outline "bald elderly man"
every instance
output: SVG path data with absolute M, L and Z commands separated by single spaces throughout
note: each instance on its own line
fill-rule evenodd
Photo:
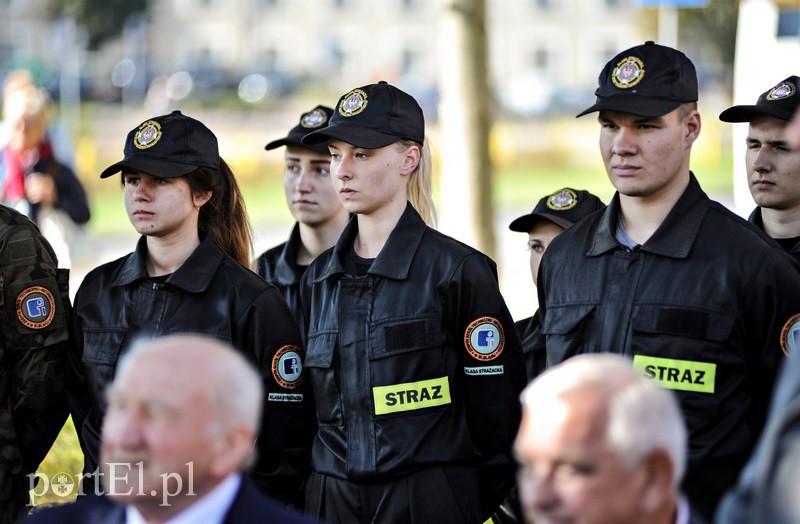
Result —
M 252 460 L 253 446 L 258 430 L 263 393 L 262 381 L 250 364 L 236 351 L 222 342 L 197 335 L 175 335 L 136 344 L 121 361 L 115 378 L 108 390 L 108 410 L 103 424 L 101 454 L 103 496 L 81 497 L 77 503 L 35 513 L 29 522 L 66 522 L 151 523 L 173 521 L 215 524 L 249 522 L 307 523 L 311 521 L 268 499 L 241 473 Z

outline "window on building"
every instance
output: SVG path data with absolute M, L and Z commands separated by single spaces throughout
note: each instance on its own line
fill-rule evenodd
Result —
M 196 0 L 198 6 L 203 7 L 209 7 L 213 4 L 214 0 Z
M 278 66 L 279 54 L 276 48 L 272 47 L 267 48 L 262 50 L 259 54 L 259 61 L 263 69 L 267 72 L 273 72 L 277 70 Z
M 777 34 L 778 37 L 797 37 L 800 33 L 800 9 L 794 8 L 796 9 L 783 9 L 779 11 Z
M 401 70 L 403 74 L 407 74 L 412 73 L 416 66 L 417 60 L 417 54 L 412 50 L 407 48 L 402 51 L 400 59 L 400 64 Z
M 259 6 L 262 8 L 270 8 L 275 7 L 280 4 L 280 0 L 258 0 Z
M 420 4 L 420 0 L 400 0 L 400 2 L 403 8 L 410 10 L 417 8 Z
M 538 9 L 545 10 L 550 10 L 556 6 L 558 0 L 533 0 L 535 5 Z
M 607 8 L 612 9 L 616 9 L 622 6 L 623 2 L 623 0 L 605 0 L 605 4 Z
M 333 0 L 333 5 L 337 8 L 342 8 L 349 7 L 353 4 L 353 0 Z

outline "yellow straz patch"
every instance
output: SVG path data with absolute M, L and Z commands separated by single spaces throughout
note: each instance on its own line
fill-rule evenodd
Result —
M 652 379 L 662 386 L 669 389 L 714 394 L 715 388 L 716 364 L 702 362 L 635 355 L 633 362 L 634 367 L 640 369 L 647 377 Z
M 380 415 L 421 409 L 443 405 L 451 403 L 448 378 L 443 377 L 421 381 L 385 386 L 373 387 L 373 395 L 376 415 Z

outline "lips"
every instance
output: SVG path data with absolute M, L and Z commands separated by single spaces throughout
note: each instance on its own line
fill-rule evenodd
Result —
M 752 187 L 757 190 L 770 190 L 777 185 L 773 182 L 762 179 L 758 180 L 752 181 Z
M 149 217 L 154 215 L 154 213 L 152 212 L 147 211 L 143 210 L 135 210 L 132 215 L 138 217 Z
M 316 205 L 316 202 L 304 199 L 297 199 L 299 200 L 294 200 L 293 203 L 294 205 L 305 206 Z
M 632 175 L 638 172 L 640 168 L 639 166 L 635 166 L 626 164 L 618 164 L 616 165 L 612 165 L 612 168 L 615 174 L 622 175 Z

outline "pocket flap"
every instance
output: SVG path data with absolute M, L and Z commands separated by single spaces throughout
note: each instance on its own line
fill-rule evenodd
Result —
M 397 319 L 387 322 L 378 323 L 370 329 L 369 342 L 371 360 L 427 348 L 438 347 L 442 344 L 441 321 L 439 317 L 414 317 L 416 318 Z
M 735 317 L 732 315 L 684 307 L 653 305 L 641 305 L 634 308 L 633 321 L 633 327 L 634 331 L 645 333 L 699 338 L 712 341 L 724 341 L 730 337 L 735 323 Z
M 566 334 L 573 330 L 585 319 L 593 312 L 596 306 L 592 304 L 580 305 L 560 306 L 551 308 L 546 311 L 545 319 L 542 326 L 541 332 L 546 335 L 561 335 Z
M 322 368 L 331 368 L 336 344 L 337 334 L 335 331 L 330 333 L 324 333 L 310 334 L 308 340 L 304 365 L 307 367 Z

